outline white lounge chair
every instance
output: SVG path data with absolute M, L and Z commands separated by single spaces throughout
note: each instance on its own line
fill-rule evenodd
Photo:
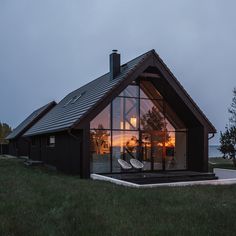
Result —
M 138 160 L 133 158 L 129 160 L 131 161 L 130 162 L 132 166 L 136 169 L 142 169 L 144 166 L 144 164 Z
M 118 162 L 122 168 L 122 169 L 127 170 L 132 169 L 132 166 L 127 162 L 121 159 L 118 159 Z

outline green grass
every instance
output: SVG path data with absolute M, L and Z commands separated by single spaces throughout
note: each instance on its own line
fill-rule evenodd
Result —
M 151 189 L 135 189 L 114 185 L 110 183 L 88 180 L 82 180 L 75 176 L 68 176 L 41 168 L 30 168 L 24 167 L 22 161 L 17 159 L 5 160 L 0 160 L 0 235 L 58 235 L 157 235 L 235 235 L 236 229 L 235 219 L 236 209 L 236 185 L 224 186 L 166 187 Z
M 220 168 L 231 169 L 235 169 L 236 171 L 236 169 L 233 165 L 233 164 L 232 160 L 229 160 L 219 157 L 215 158 L 210 158 L 209 161 L 209 171 L 212 171 L 214 167 L 215 168 Z

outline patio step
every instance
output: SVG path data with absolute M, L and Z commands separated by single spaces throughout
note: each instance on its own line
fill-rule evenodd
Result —
M 143 175 L 142 177 L 135 177 L 134 175 L 133 179 L 130 175 L 128 178 L 124 176 L 124 177 L 121 178 L 122 180 L 138 184 L 148 184 L 163 183 L 178 182 L 193 181 L 212 180 L 218 179 L 215 175 L 214 173 L 200 173 L 198 174 L 180 175 L 169 175 L 151 176 L 146 175 L 148 176 Z

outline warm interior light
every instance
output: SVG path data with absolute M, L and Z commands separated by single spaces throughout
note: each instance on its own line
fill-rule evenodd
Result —
M 130 125 L 129 122 L 125 122 L 125 129 L 128 130 L 130 129 Z
M 170 137 L 168 141 L 161 143 L 157 144 L 162 147 L 165 145 L 165 147 L 175 147 L 175 137 Z
M 175 137 L 170 137 L 170 140 L 169 138 L 168 142 L 165 143 L 165 146 L 170 147 L 174 147 L 175 145 Z
M 123 129 L 124 128 L 124 124 L 122 120 L 120 123 L 120 129 Z
M 137 118 L 135 117 L 131 117 L 130 120 L 131 125 L 135 128 L 136 128 L 137 122 Z

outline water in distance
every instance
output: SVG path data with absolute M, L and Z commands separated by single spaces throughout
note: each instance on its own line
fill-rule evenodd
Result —
M 216 157 L 222 157 L 223 156 L 221 152 L 218 150 L 219 146 L 220 145 L 209 145 L 209 158 Z

